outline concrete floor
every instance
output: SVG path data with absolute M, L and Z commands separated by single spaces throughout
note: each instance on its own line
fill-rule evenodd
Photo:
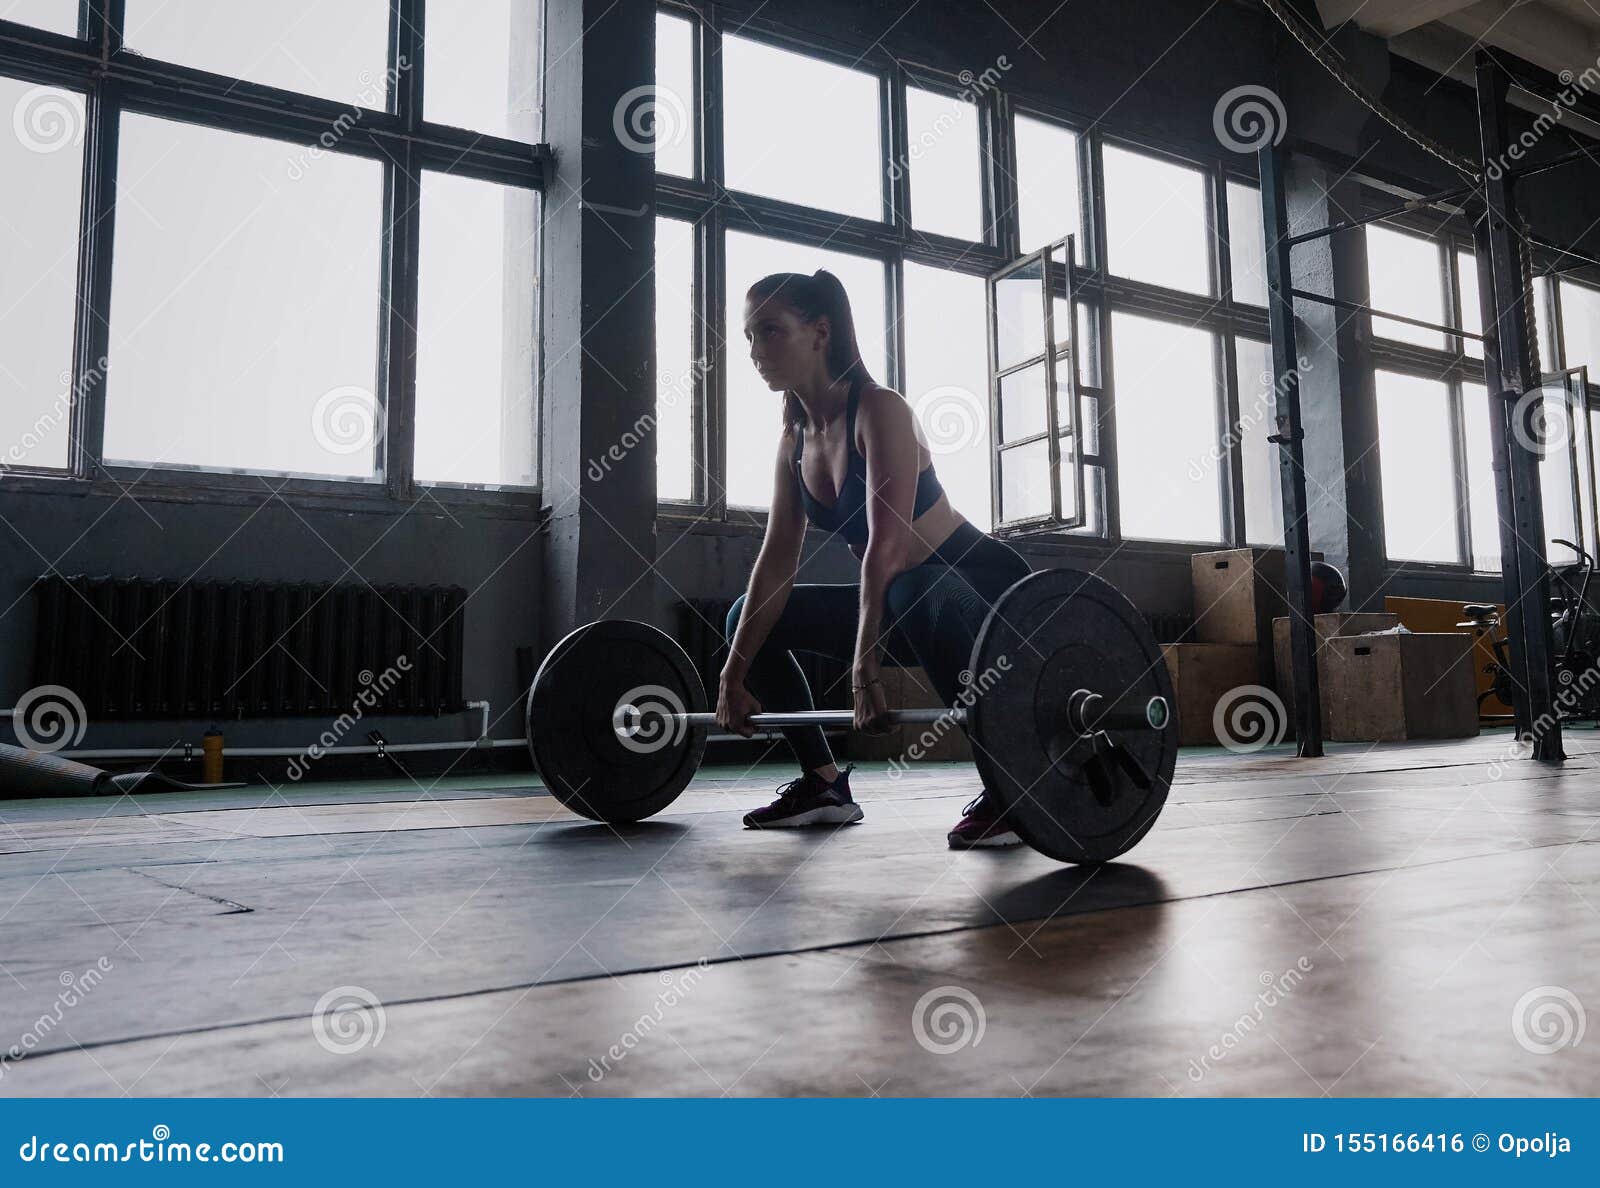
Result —
M 1600 1042 L 1574 1038 L 1600 1003 L 1600 740 L 1577 731 L 1564 768 L 1508 760 L 1506 735 L 1433 745 L 1333 746 L 1323 761 L 1186 751 L 1162 821 L 1124 861 L 1095 871 L 1061 866 L 1025 850 L 951 854 L 942 837 L 976 787 L 970 766 L 933 765 L 895 781 L 883 765 L 861 765 L 852 781 L 868 820 L 837 832 L 751 834 L 738 818 L 789 774 L 780 767 L 707 768 L 669 814 L 621 832 L 577 820 L 517 777 L 472 776 L 426 786 L 397 780 L 120 799 L 0 802 L 0 1095 L 1113 1095 L 1594 1095 L 1600 1092 Z

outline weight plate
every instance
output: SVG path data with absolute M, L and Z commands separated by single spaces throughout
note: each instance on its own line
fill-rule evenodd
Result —
M 1004 593 L 976 639 L 970 666 L 971 679 L 962 696 L 972 699 L 969 733 L 983 785 L 997 795 L 1018 835 L 1035 849 L 1061 861 L 1092 863 L 1107 861 L 1128 850 L 1149 830 L 1164 805 L 1176 763 L 1178 734 L 1173 713 L 1163 729 L 1116 729 L 1106 732 L 1149 774 L 1151 786 L 1145 790 L 1116 762 L 1103 762 L 1092 772 L 1087 747 L 1076 747 L 1056 764 L 1051 749 L 1076 738 L 1066 731 L 1068 698 L 1081 687 L 1114 699 L 1126 694 L 1165 697 L 1170 708 L 1177 704 L 1162 653 L 1144 618 L 1126 598 L 1105 581 L 1077 569 L 1055 568 L 1026 576 Z
M 672 638 L 646 623 L 608 619 L 580 627 L 558 643 L 540 664 L 525 705 L 527 738 L 535 767 L 552 793 L 563 805 L 590 819 L 614 823 L 637 822 L 666 808 L 685 788 L 702 761 L 707 731 L 704 727 L 691 727 L 664 715 L 704 711 L 703 685 L 688 656 Z

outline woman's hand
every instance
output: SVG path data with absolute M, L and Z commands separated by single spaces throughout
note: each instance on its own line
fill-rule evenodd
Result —
M 761 712 L 761 705 L 745 686 L 742 678 L 731 678 L 725 673 L 719 682 L 716 716 L 717 724 L 725 730 L 747 737 L 753 736 L 756 728 L 748 721 L 750 714 Z
M 894 725 L 886 719 L 889 709 L 883 685 L 876 670 L 864 675 L 859 670 L 853 678 L 854 717 L 853 726 L 857 731 L 870 735 L 886 735 Z

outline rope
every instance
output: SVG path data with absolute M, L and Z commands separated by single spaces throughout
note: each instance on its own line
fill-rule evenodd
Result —
M 1460 155 L 1415 128 L 1401 117 L 1384 106 L 1349 72 L 1339 63 L 1323 56 L 1323 46 L 1314 40 L 1314 35 L 1292 16 L 1280 0 L 1262 0 L 1263 4 L 1298 43 L 1338 82 L 1366 107 L 1417 146 L 1474 181 L 1480 178 L 1482 170 L 1480 163 Z

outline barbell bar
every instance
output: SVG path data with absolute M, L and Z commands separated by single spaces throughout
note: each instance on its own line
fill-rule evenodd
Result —
M 1002 593 L 978 630 L 960 699 L 954 708 L 888 710 L 887 724 L 948 724 L 965 730 L 982 785 L 996 797 L 1017 834 L 1036 850 L 1064 862 L 1106 862 L 1131 848 L 1152 827 L 1166 800 L 1177 758 L 1172 686 L 1161 650 L 1143 617 L 1115 588 L 1094 575 L 1069 567 L 1029 574 Z M 696 666 L 674 640 L 649 624 L 607 619 L 579 627 L 551 649 L 537 671 L 526 704 L 527 735 L 535 767 L 556 799 L 584 817 L 615 824 L 640 821 L 667 808 L 688 785 L 703 758 L 708 732 L 715 725 Z M 751 714 L 751 727 L 850 725 L 855 717 L 850 710 L 799 710 Z M 921 736 L 906 743 L 906 759 L 920 758 Z

